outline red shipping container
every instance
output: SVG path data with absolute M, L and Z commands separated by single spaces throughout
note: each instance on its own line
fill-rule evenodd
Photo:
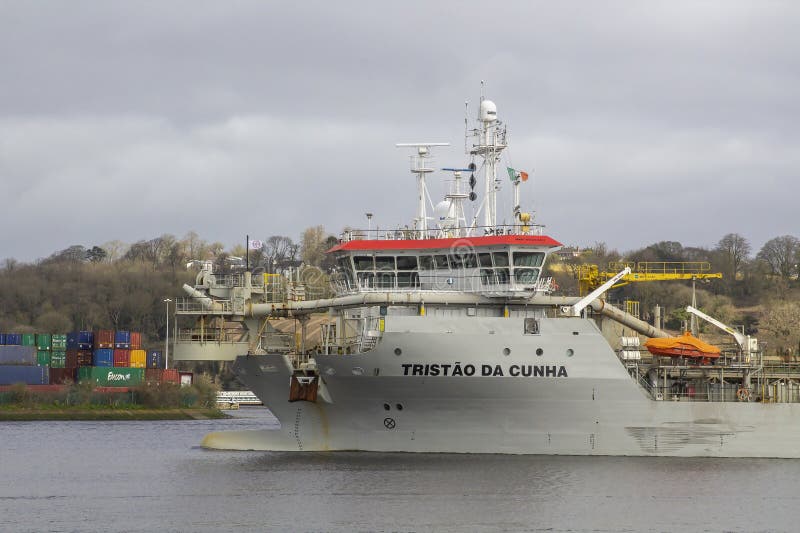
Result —
M 114 330 L 99 330 L 94 332 L 94 347 L 97 349 L 114 348 Z
M 65 360 L 65 368 L 76 368 L 82 366 L 92 366 L 92 350 L 67 350 Z
M 130 332 L 130 348 L 133 349 L 141 349 L 141 333 L 139 332 Z
M 113 352 L 113 367 L 130 367 L 130 350 L 124 349 L 115 349 Z
M 180 384 L 180 377 L 177 369 L 145 369 L 145 381 L 148 383 L 169 383 Z
M 77 372 L 75 368 L 53 368 L 49 368 L 50 384 L 62 384 L 67 381 L 76 382 L 76 374 Z

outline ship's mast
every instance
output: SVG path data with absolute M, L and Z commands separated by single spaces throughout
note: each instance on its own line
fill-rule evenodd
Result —
M 479 140 L 470 151 L 470 155 L 482 157 L 484 161 L 485 193 L 482 207 L 485 230 L 488 233 L 495 233 L 497 224 L 497 192 L 499 188 L 497 177 L 497 164 L 500 159 L 502 150 L 506 148 L 506 132 L 501 121 L 497 120 L 497 109 L 495 103 L 481 96 L 478 119 L 480 127 L 472 132 Z
M 432 147 L 445 146 L 449 146 L 449 143 L 397 143 L 395 147 L 412 147 L 417 149 L 417 154 L 411 156 L 411 172 L 417 175 L 418 203 L 415 221 L 416 230 L 419 231 L 421 238 L 428 238 L 428 225 L 427 208 L 426 203 L 432 203 L 429 198 L 426 185 L 426 176 L 434 171 L 430 155 L 430 150 Z

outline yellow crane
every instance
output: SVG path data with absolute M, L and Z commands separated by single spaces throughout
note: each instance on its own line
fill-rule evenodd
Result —
M 650 262 L 615 262 L 609 263 L 606 271 L 601 271 L 598 266 L 593 264 L 581 265 L 578 271 L 579 290 L 581 296 L 586 295 L 613 277 L 623 269 L 630 268 L 631 272 L 620 279 L 612 288 L 623 286 L 633 282 L 643 282 L 673 280 L 683 280 L 722 279 L 722 273 L 716 272 L 711 272 L 711 263 L 702 261 L 692 262 Z

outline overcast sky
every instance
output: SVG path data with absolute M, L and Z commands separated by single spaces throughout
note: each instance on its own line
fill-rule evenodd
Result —
M 406 225 L 415 213 L 415 181 L 408 169 L 408 153 L 393 144 L 419 140 L 453 143 L 437 155 L 438 166 L 464 165 L 464 101 L 470 101 L 474 116 L 482 79 L 510 133 L 509 162 L 533 175 L 523 188 L 523 201 L 550 235 L 566 244 L 587 245 L 600 241 L 623 252 L 667 239 L 689 246 L 712 246 L 727 232 L 741 233 L 757 251 L 766 240 L 784 234 L 799 236 L 800 6 L 797 2 L 437 2 L 429 1 L 375 2 L 164 1 L 160 2 L 0 1 L 0 256 L 31 261 L 73 244 L 90 246 L 117 239 L 130 243 L 168 233 L 181 237 L 192 229 L 207 240 L 233 244 L 280 233 L 297 239 L 305 227 L 320 224 L 334 234 L 345 226 L 366 227 L 365 212 L 374 212 L 373 228 Z M 445 175 L 434 173 L 429 182 L 438 195 Z

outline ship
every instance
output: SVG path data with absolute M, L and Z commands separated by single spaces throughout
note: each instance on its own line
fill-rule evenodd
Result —
M 668 339 L 669 333 L 609 303 L 606 292 L 630 269 L 624 270 L 586 296 L 559 295 L 544 266 L 561 245 L 521 207 L 521 190 L 528 174 L 502 164 L 509 137 L 494 102 L 481 95 L 475 127 L 466 131 L 465 164 L 437 169 L 431 154 L 445 143 L 416 142 L 397 144 L 412 151 L 409 167 L 417 182 L 416 215 L 411 224 L 392 230 L 349 230 L 328 252 L 335 266 L 330 276 L 330 295 L 313 295 L 308 272 L 220 274 L 207 264 L 176 306 L 179 314 L 199 316 L 200 326 L 177 335 L 176 358 L 228 358 L 236 374 L 277 418 L 280 427 L 257 430 L 217 432 L 207 435 L 201 445 L 210 449 L 326 452 L 330 451 L 712 457 L 800 457 L 800 408 L 796 389 L 785 389 L 766 374 L 758 341 L 738 335 L 736 344 L 718 353 L 704 345 L 699 358 L 678 349 L 649 354 L 641 347 L 643 339 Z M 436 170 L 448 177 L 448 193 L 435 207 L 426 184 Z M 511 189 L 512 211 L 500 216 L 496 207 L 504 184 Z M 297 334 L 278 331 L 272 324 L 280 318 L 294 320 Z M 309 342 L 309 324 L 317 321 L 317 342 Z M 180 355 L 181 346 L 201 355 Z

